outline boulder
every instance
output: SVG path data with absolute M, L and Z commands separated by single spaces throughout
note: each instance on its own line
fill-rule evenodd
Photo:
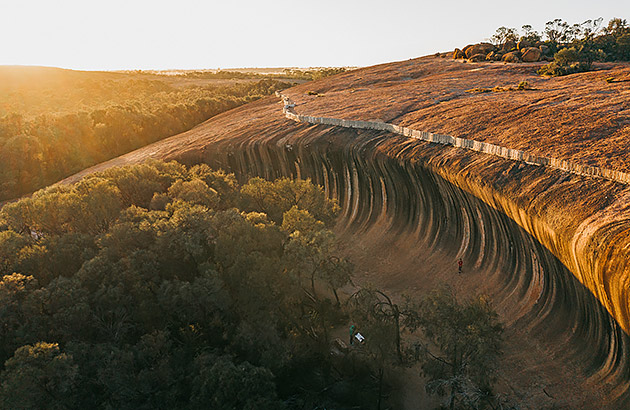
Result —
M 465 52 L 466 57 L 470 59 L 473 56 L 479 54 L 483 54 L 485 59 L 486 55 L 490 52 L 495 50 L 495 46 L 489 43 L 481 43 L 473 45 L 472 46 L 464 50 Z
M 456 48 L 453 53 L 453 59 L 461 59 L 465 58 L 465 54 L 464 53 L 461 49 L 457 48 Z
M 517 63 L 521 62 L 519 55 L 521 53 L 515 52 L 509 52 L 504 55 L 502 59 L 504 62 L 513 63 Z
M 471 56 L 468 60 L 470 62 L 479 62 L 486 61 L 486 54 L 480 53 L 479 54 L 475 54 Z
M 525 40 L 520 40 L 517 44 L 517 48 L 520 52 L 521 51 L 527 48 L 531 47 L 531 45 L 529 41 Z
M 509 40 L 505 42 L 502 47 L 502 51 L 507 52 L 509 52 L 516 48 L 516 44 L 514 41 L 510 40 Z
M 545 45 L 540 45 L 539 48 L 541 51 L 542 55 L 548 55 L 549 51 L 549 47 Z
M 538 48 L 532 47 L 531 47 L 524 49 L 522 52 L 522 57 L 521 57 L 524 62 L 535 62 L 539 61 L 542 54 L 541 50 Z
M 474 46 L 472 45 L 469 45 L 465 46 L 462 50 L 466 58 L 466 54 L 469 48 L 470 50 L 470 48 Z
M 495 51 L 491 51 L 486 57 L 486 60 L 489 61 L 500 61 L 503 55 L 503 53 Z

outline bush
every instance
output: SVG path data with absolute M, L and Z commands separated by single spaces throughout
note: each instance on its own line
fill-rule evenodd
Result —
M 599 54 L 597 51 L 582 46 L 579 50 L 574 47 L 561 49 L 554 56 L 554 61 L 542 67 L 538 70 L 538 74 L 552 76 L 561 76 L 575 73 L 588 71 L 591 69 L 592 63 Z
M 590 70 L 590 65 L 583 63 L 579 62 L 564 66 L 560 65 L 555 62 L 550 63 L 542 67 L 537 71 L 539 75 L 556 76 L 562 76 L 581 72 L 585 72 Z
M 616 39 L 616 43 L 617 51 L 618 58 L 625 60 L 630 60 L 630 34 L 624 34 Z
M 554 62 L 561 66 L 566 66 L 570 65 L 579 61 L 579 54 L 577 50 L 573 47 L 569 48 L 566 48 L 559 51 L 554 55 Z

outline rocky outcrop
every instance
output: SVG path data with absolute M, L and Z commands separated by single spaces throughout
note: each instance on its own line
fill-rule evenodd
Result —
M 525 39 L 521 39 L 517 44 L 517 49 L 522 52 L 524 50 L 532 46 L 531 42 Z
M 489 43 L 479 43 L 466 48 L 464 51 L 467 58 L 471 58 L 476 55 L 483 55 L 483 59 L 485 60 L 485 56 L 492 51 L 493 51 L 497 48 L 495 46 Z
M 624 184 L 630 185 L 630 173 L 626 173 L 615 170 L 597 167 L 586 166 L 575 164 L 555 158 L 541 157 L 527 152 L 469 139 L 455 137 L 407 128 L 380 121 L 361 121 L 303 115 L 295 113 L 295 103 L 288 97 L 277 91 L 276 96 L 282 99 L 284 105 L 283 112 L 286 117 L 291 120 L 313 124 L 320 124 L 344 127 L 348 128 L 385 131 L 407 137 L 466 149 L 484 153 L 507 159 L 521 161 L 528 164 L 547 166 L 580 175 L 586 175 L 604 178 Z M 523 90 L 528 88 L 527 82 L 522 82 Z
M 545 51 L 541 48 L 531 46 L 530 42 L 526 40 L 522 40 L 516 43 L 512 40 L 507 41 L 499 48 L 489 43 L 483 43 L 468 45 L 461 50 L 457 47 L 452 54 L 453 59 L 466 59 L 470 62 L 497 61 L 502 61 L 511 63 L 530 62 L 535 62 L 540 61 Z
M 545 56 L 549 55 L 550 50 L 549 47 L 543 44 L 544 45 L 540 45 L 539 48 L 543 56 Z
M 449 149 L 372 130 L 359 130 L 301 123 L 293 132 L 295 137 L 280 136 L 265 143 L 259 140 L 237 144 L 227 142 L 212 149 L 215 156 L 204 160 L 216 164 L 230 164 L 229 169 L 243 176 L 260 175 L 270 179 L 283 175 L 308 177 L 325 186 L 328 193 L 338 198 L 342 206 L 342 226 L 360 236 L 378 226 L 377 232 L 392 232 L 400 241 L 394 245 L 406 249 L 423 249 L 423 256 L 447 250 L 448 260 L 462 257 L 478 268 L 495 272 L 485 277 L 483 287 L 507 311 L 511 321 L 537 335 L 555 352 L 556 358 L 580 363 L 592 377 L 605 381 L 608 400 L 614 404 L 601 406 L 613 409 L 628 405 L 628 337 L 591 290 L 577 279 L 576 272 L 591 265 L 579 249 L 598 239 L 602 232 L 587 240 L 579 238 L 586 227 L 575 230 L 561 230 L 544 214 L 572 197 L 572 208 L 589 207 L 588 200 L 576 200 L 584 188 L 580 184 L 599 185 L 576 181 L 549 189 L 562 175 L 503 160 L 495 161 L 474 154 L 459 156 Z M 613 229 L 615 236 L 623 232 Z M 610 184 L 605 189 L 617 189 Z M 574 240 L 581 242 L 576 249 Z
M 491 52 L 487 54 L 486 59 L 488 61 L 499 61 L 502 59 L 503 55 L 503 53 L 499 51 L 491 51 Z
M 517 46 L 516 42 L 515 42 L 511 40 L 507 40 L 502 46 L 502 51 L 505 52 L 509 52 L 515 49 Z
M 538 48 L 532 47 L 528 47 L 522 51 L 522 55 L 521 58 L 523 62 L 535 62 L 539 61 L 542 54 L 541 50 Z
M 515 52 L 510 52 L 505 54 L 502 59 L 502 61 L 509 63 L 517 63 L 521 62 L 520 56 L 519 52 L 513 51 Z
M 486 60 L 486 54 L 481 54 L 475 54 L 471 56 L 468 60 L 468 61 L 473 62 L 481 62 Z

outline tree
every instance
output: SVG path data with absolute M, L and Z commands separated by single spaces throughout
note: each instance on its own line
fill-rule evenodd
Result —
M 572 64 L 580 61 L 580 55 L 577 49 L 573 47 L 569 48 L 565 48 L 557 52 L 554 56 L 554 61 L 560 66 L 568 66 Z
M 350 301 L 354 308 L 353 312 L 364 324 L 372 326 L 388 328 L 385 332 L 381 348 L 383 355 L 389 355 L 387 345 L 391 345 L 394 348 L 390 350 L 395 352 L 395 356 L 399 363 L 404 362 L 402 343 L 402 332 L 407 331 L 412 332 L 416 330 L 419 324 L 418 320 L 417 307 L 409 297 L 403 296 L 402 304 L 395 303 L 387 294 L 377 289 L 369 287 L 365 287 L 354 293 L 351 297 Z
M 493 44 L 500 46 L 504 44 L 509 41 L 514 41 L 514 42 L 518 41 L 518 37 L 517 30 L 513 28 L 509 28 L 502 26 L 497 29 L 494 35 L 490 39 Z
M 96 176 L 91 176 L 82 180 L 73 187 L 73 191 L 80 197 L 82 215 L 74 215 L 71 225 L 71 231 L 97 234 L 104 233 L 115 220 L 123 209 L 123 203 L 120 190 L 110 181 L 104 178 Z
M 210 408 L 218 410 L 246 409 L 257 410 L 281 410 L 285 408 L 284 404 L 277 398 L 273 374 L 268 369 L 254 366 L 247 362 L 235 364 L 230 356 L 213 357 L 205 354 L 198 357 L 195 361 L 197 373 L 193 381 L 193 388 L 191 403 L 193 408 L 204 409 Z
M 4 231 L 0 231 L 0 275 L 7 275 L 15 271 L 19 261 L 19 252 L 30 244 L 29 238 L 23 235 L 20 235 L 11 230 L 6 230 Z
M 141 207 L 148 208 L 150 202 L 155 193 L 163 193 L 172 182 L 172 178 L 168 174 L 162 173 L 157 169 L 155 162 L 150 162 L 133 166 L 119 167 L 109 169 L 98 175 L 111 181 L 118 189 L 125 206 L 135 205 Z M 183 174 L 183 170 L 179 171 Z
M 151 162 L 93 175 L 72 186 L 55 186 L 0 209 L 0 269 L 6 274 L 0 282 L 0 363 L 15 355 L 5 366 L 2 408 L 40 408 L 45 397 L 59 407 L 168 408 L 231 408 L 276 409 L 289 400 L 295 408 L 331 407 L 344 409 L 347 403 L 365 403 L 369 372 L 349 383 L 357 374 L 339 376 L 334 370 L 328 335 L 332 326 L 346 317 L 336 289 L 349 283 L 352 264 L 336 255 L 334 234 L 328 228 L 338 207 L 309 181 L 254 181 L 253 185 L 271 189 L 254 193 L 263 195 L 259 205 L 254 196 L 242 193 L 233 176 L 201 166 L 189 169 L 175 163 Z M 167 199 L 158 211 L 146 209 L 158 195 Z M 234 204 L 249 204 L 251 212 L 238 210 Z M 261 210 L 267 210 L 280 219 L 276 222 Z M 55 392 L 62 392 L 63 401 L 54 401 Z M 24 395 L 23 403 L 10 395 Z M 32 398 L 23 392 L 34 388 Z M 43 339 L 52 343 L 34 345 Z M 37 380 L 38 371 L 46 380 Z M 29 376 L 28 383 L 19 378 Z
M 225 209 L 237 206 L 237 196 L 239 196 L 239 188 L 234 174 L 228 174 L 221 170 L 212 170 L 207 164 L 198 164 L 189 169 L 189 177 L 192 179 L 198 178 L 204 181 L 208 186 L 216 191 L 221 199 L 221 201 L 218 205 L 220 209 Z
M 75 383 L 78 373 L 78 369 L 71 356 L 61 352 L 57 343 L 51 343 L 39 342 L 33 345 L 28 345 L 18 348 L 13 357 L 5 362 L 5 367 L 1 374 L 2 384 L 0 390 L 0 401 L 2 408 L 11 409 L 73 409 L 73 394 L 76 387 Z
M 334 294 L 336 302 L 339 306 L 340 301 L 337 293 L 337 289 L 349 283 L 352 267 L 347 260 L 334 255 L 335 246 L 333 233 L 325 227 L 324 223 L 314 218 L 309 211 L 300 210 L 295 206 L 283 214 L 282 228 L 291 235 L 285 245 L 288 263 L 287 270 L 294 273 L 299 282 L 303 272 L 310 281 L 311 296 L 316 299 L 317 295 L 315 284 L 316 280 L 323 280 Z
M 182 399 L 182 390 L 180 385 L 187 382 L 184 378 L 186 373 L 183 364 L 176 359 L 180 352 L 167 331 L 157 331 L 142 336 L 138 342 L 133 345 L 127 345 L 122 348 L 110 345 L 108 354 L 101 358 L 100 369 L 97 376 L 98 383 L 106 392 L 108 401 L 111 407 L 122 410 L 145 409 L 173 409 L 189 398 Z
M 521 40 L 525 40 L 531 44 L 535 44 L 541 40 L 541 37 L 539 33 L 533 29 L 531 25 L 522 25 L 523 35 L 521 36 Z
M 430 342 L 423 350 L 421 358 L 423 372 L 429 379 L 426 388 L 428 392 L 448 397 L 447 404 L 449 409 L 466 408 L 473 405 L 481 408 L 492 396 L 491 388 L 494 381 L 493 371 L 501 352 L 503 326 L 499 323 L 497 313 L 493 310 L 486 296 L 478 296 L 459 304 L 453 292 L 445 287 L 432 292 L 421 304 L 419 325 Z
M 19 341 L 20 337 L 25 337 L 20 331 L 26 322 L 30 319 L 25 313 L 25 302 L 29 296 L 33 292 L 39 287 L 37 280 L 30 276 L 15 273 L 10 275 L 4 275 L 0 281 L 0 361 L 3 361 L 11 355 L 17 347 L 24 343 Z
M 616 40 L 617 54 L 618 58 L 626 60 L 630 60 L 630 33 L 619 36 Z
M 381 409 L 381 402 L 383 395 L 385 369 L 394 361 L 401 365 L 404 360 L 402 341 L 402 332 L 407 331 L 413 332 L 418 326 L 417 306 L 407 297 L 403 297 L 402 304 L 395 303 L 388 295 L 377 289 L 367 287 L 361 289 L 351 296 L 350 303 L 353 308 L 351 314 L 366 338 L 366 344 L 371 360 L 371 367 L 376 376 L 378 393 L 377 400 L 377 409 Z
M 37 138 L 29 135 L 16 135 L 4 141 L 0 140 L 0 164 L 2 164 L 0 170 L 5 169 L 8 177 L 7 190 L 0 191 L 0 197 L 6 197 L 5 192 L 9 192 L 20 195 L 28 192 L 28 187 L 33 186 L 39 186 L 42 182 L 42 160 L 44 148 Z
M 284 178 L 280 178 L 272 182 L 259 178 L 252 178 L 242 187 L 241 192 L 245 201 L 246 209 L 264 212 L 276 223 L 282 223 L 283 213 L 295 206 L 299 209 L 307 210 L 317 219 L 328 225 L 332 223 L 340 209 L 336 201 L 327 199 L 324 190 L 319 186 L 313 184 L 309 179 L 305 180 Z
M 555 45 L 569 41 L 571 36 L 571 28 L 568 23 L 560 19 L 556 19 L 546 23 L 544 32 L 545 36 L 549 42 Z
M 609 21 L 608 25 L 603 29 L 605 34 L 611 34 L 616 38 L 622 35 L 630 33 L 630 27 L 629 27 L 626 19 L 614 18 Z
M 603 21 L 602 17 L 592 20 L 591 19 L 587 20 L 580 24 L 579 35 L 583 41 L 587 41 L 592 42 L 595 36 L 599 33 L 601 25 Z
M 54 72 L 52 79 L 43 72 L 38 82 L 28 81 L 27 69 L 13 70 L 15 76 L 0 75 L 0 186 L 0 200 L 15 198 L 94 164 L 183 131 L 219 113 L 285 88 L 291 85 L 271 79 L 262 79 L 257 82 L 244 82 L 237 85 L 217 87 L 174 87 L 161 81 L 110 79 L 107 74 L 95 73 L 90 75 Z M 127 205 L 133 204 L 146 207 L 151 198 L 146 196 L 155 180 L 151 179 L 151 167 L 137 167 L 133 176 L 125 170 L 123 178 L 117 181 Z
M 337 290 L 351 281 L 352 266 L 348 261 L 335 255 L 335 245 L 334 234 L 325 227 L 324 223 L 314 218 L 309 211 L 299 209 L 295 206 L 284 213 L 282 227 L 289 236 L 284 245 L 284 269 L 288 274 L 293 289 L 302 289 L 298 293 L 302 295 L 301 308 L 304 312 L 303 317 L 309 319 L 298 321 L 303 323 L 300 327 L 304 330 L 323 347 L 327 347 L 329 339 L 329 328 L 339 317 L 339 311 L 340 301 Z M 325 292 L 327 286 L 334 296 L 336 305 L 329 299 L 330 293 Z

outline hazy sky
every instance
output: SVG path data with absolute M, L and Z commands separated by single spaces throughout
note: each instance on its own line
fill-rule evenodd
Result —
M 425 1 L 321 0 L 308 2 L 300 0 L 241 0 L 221 1 L 181 0 L 173 1 L 151 0 L 0 0 L 0 64 L 41 65 L 80 69 L 140 69 L 311 66 L 360 66 L 405 59 L 447 50 L 489 38 L 498 26 L 518 27 L 528 24 L 541 31 L 545 22 L 559 17 L 571 23 L 601 17 L 606 21 L 615 16 L 630 19 L 630 0 L 547 0 L 509 1 L 487 0 L 467 1 L 439 0 Z

